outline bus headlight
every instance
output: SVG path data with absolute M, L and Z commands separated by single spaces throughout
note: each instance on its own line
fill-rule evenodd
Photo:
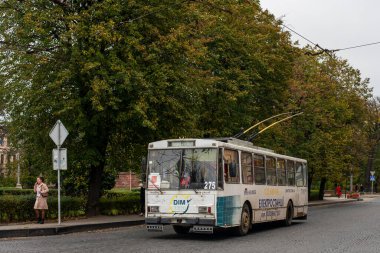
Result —
M 158 213 L 159 211 L 159 206 L 148 206 L 148 212 L 151 213 Z

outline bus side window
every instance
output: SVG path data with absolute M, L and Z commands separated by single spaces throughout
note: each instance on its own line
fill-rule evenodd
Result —
M 286 186 L 286 173 L 285 160 L 281 159 L 277 159 L 277 169 L 278 181 L 278 185 L 284 186 L 285 184 Z
M 277 185 L 276 168 L 275 159 L 271 157 L 266 157 L 266 173 L 267 185 Z
M 240 183 L 240 175 L 239 170 L 240 172 L 239 163 L 239 159 L 238 152 L 234 150 L 227 150 L 227 148 L 224 152 L 224 171 L 225 179 L 226 183 Z
M 287 182 L 288 186 L 295 186 L 295 174 L 294 163 L 295 162 L 287 160 Z
M 265 171 L 265 167 L 264 156 L 258 155 L 254 155 L 254 174 L 255 184 L 260 185 L 265 185 L 266 181 Z
M 243 184 L 253 184 L 253 173 L 252 154 L 250 153 L 242 152 L 241 154 L 242 172 L 242 178 Z
M 297 162 L 296 165 L 296 186 L 300 187 L 304 186 L 303 169 L 303 167 L 301 163 Z
M 223 189 L 223 177 L 224 173 L 223 166 L 223 150 L 221 149 L 219 149 L 218 156 L 218 187 L 219 189 Z

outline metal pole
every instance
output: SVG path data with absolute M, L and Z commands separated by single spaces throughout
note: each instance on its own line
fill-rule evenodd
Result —
M 372 182 L 371 192 L 373 195 L 373 187 L 374 181 L 370 181 Z
M 345 187 L 345 198 L 347 198 L 347 176 L 346 174 Z
M 350 192 L 353 192 L 353 175 L 351 172 L 350 179 Z
M 16 188 L 17 188 L 21 189 L 22 187 L 20 181 L 20 155 L 18 151 L 16 155 L 16 156 L 18 164 L 17 167 L 17 181 Z
M 129 181 L 130 191 L 131 191 L 132 186 L 131 183 L 132 185 L 132 180 L 131 175 L 132 177 L 131 171 L 130 169 L 129 173 L 130 171 L 129 176 Z
M 62 224 L 61 223 L 61 206 L 60 189 L 60 168 L 61 164 L 60 163 L 61 159 L 60 154 L 60 127 L 61 123 L 62 122 L 58 121 L 58 141 L 59 145 L 57 145 L 58 153 L 58 159 L 57 163 L 58 167 L 57 174 L 58 172 L 58 225 Z

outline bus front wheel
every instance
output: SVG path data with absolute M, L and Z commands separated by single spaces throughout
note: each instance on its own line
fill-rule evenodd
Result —
M 291 201 L 289 201 L 287 206 L 286 213 L 286 219 L 284 221 L 285 226 L 290 226 L 292 224 L 293 216 L 293 205 Z
M 248 205 L 246 204 L 244 204 L 242 209 L 240 225 L 236 228 L 236 233 L 237 235 L 242 236 L 246 235 L 248 233 L 251 226 L 251 220 L 250 209 Z
M 188 234 L 190 230 L 190 227 L 189 226 L 185 226 L 173 225 L 173 227 L 174 231 L 178 234 Z

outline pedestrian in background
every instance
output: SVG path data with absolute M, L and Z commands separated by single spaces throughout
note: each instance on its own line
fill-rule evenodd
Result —
M 355 186 L 355 192 L 358 192 L 359 190 L 359 185 L 357 183 Z
M 364 193 L 364 188 L 362 184 L 360 186 L 360 192 L 363 193 Z
M 336 194 L 338 197 L 339 198 L 340 198 L 342 194 L 340 185 L 338 184 L 336 188 Z
M 47 200 L 49 190 L 47 186 L 44 182 L 44 178 L 40 176 L 41 177 L 38 177 L 34 186 L 34 191 L 36 194 L 36 199 L 34 207 L 37 223 L 42 224 L 44 224 L 45 214 L 48 209 Z

